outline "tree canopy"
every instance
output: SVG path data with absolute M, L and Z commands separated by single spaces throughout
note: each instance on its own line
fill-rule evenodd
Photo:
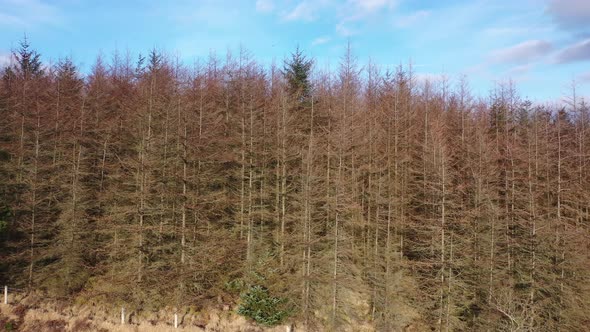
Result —
M 115 54 L 109 63 L 99 57 L 88 74 L 81 72 L 68 57 L 44 68 L 39 54 L 24 40 L 0 89 L 0 280 L 9 285 L 43 293 L 42 297 L 111 308 L 113 304 L 148 311 L 174 307 L 191 314 L 209 307 L 228 307 L 262 324 L 292 323 L 306 330 L 346 331 L 362 326 L 379 331 L 587 331 L 590 308 L 590 118 L 587 103 L 572 90 L 564 105 L 536 105 L 520 97 L 513 83 L 498 84 L 486 99 L 473 97 L 466 82 L 443 79 L 432 82 L 415 75 L 410 64 L 381 72 L 377 66 L 358 66 L 349 46 L 335 72 L 320 73 L 298 47 L 280 70 L 257 63 L 245 52 L 187 66 L 154 50 L 136 64 Z
M 311 78 L 311 72 L 313 64 L 313 60 L 308 58 L 298 46 L 289 59 L 286 59 L 282 71 L 288 83 L 288 87 L 289 93 L 302 103 L 308 101 L 311 96 L 312 89 Z

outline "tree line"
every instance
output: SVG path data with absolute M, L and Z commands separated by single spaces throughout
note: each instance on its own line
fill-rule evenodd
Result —
M 385 70 L 373 65 L 359 66 L 349 47 L 334 71 L 317 69 L 299 48 L 281 65 L 262 66 L 245 50 L 221 58 L 214 55 L 190 67 L 156 49 L 136 59 L 116 52 L 108 61 L 99 56 L 88 74 L 82 74 L 69 57 L 51 66 L 43 65 L 40 55 L 24 40 L 1 75 L 0 98 L 0 280 L 57 298 L 86 303 L 126 302 L 148 311 L 169 305 L 205 307 L 219 303 L 235 303 L 249 286 L 277 297 L 300 327 L 337 330 L 346 325 L 368 324 L 382 331 L 402 330 L 410 325 L 442 331 L 502 330 L 509 331 L 584 331 L 590 324 L 589 236 L 590 208 L 590 136 L 589 107 L 572 88 L 563 105 L 535 105 L 519 96 L 512 83 L 498 84 L 487 96 L 473 97 L 466 79 L 429 81 L 420 80 L 410 65 Z

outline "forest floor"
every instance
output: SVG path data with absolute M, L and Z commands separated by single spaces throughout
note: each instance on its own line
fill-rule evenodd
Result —
M 178 328 L 174 329 L 174 313 L 170 310 L 164 310 L 148 314 L 131 312 L 126 317 L 126 323 L 121 325 L 121 313 L 107 311 L 102 308 L 87 306 L 78 307 L 65 305 L 55 301 L 44 301 L 38 297 L 28 296 L 12 300 L 12 304 L 0 304 L 0 331 L 60 332 L 65 331 L 98 331 L 103 332 L 114 331 L 125 332 L 138 331 L 145 332 L 188 331 L 210 332 L 217 331 L 256 332 L 277 332 L 290 331 L 286 325 L 269 328 L 265 328 L 257 326 L 226 308 L 220 309 L 202 310 L 197 313 L 178 315 Z
M 15 294 L 9 298 L 9 304 L 0 304 L 0 332 L 7 331 L 42 332 L 73 332 L 90 331 L 107 332 L 111 331 L 120 332 L 164 332 L 171 331 L 220 332 L 288 332 L 323 331 L 325 328 L 319 327 L 309 330 L 296 325 L 281 325 L 270 328 L 257 325 L 238 314 L 227 303 L 198 310 L 187 308 L 183 310 L 178 310 L 178 328 L 174 328 L 174 308 L 168 308 L 155 312 L 137 309 L 133 310 L 126 308 L 125 324 L 121 324 L 121 306 L 114 303 L 104 304 L 86 303 L 82 305 L 73 305 L 65 301 L 60 301 L 49 299 L 38 294 L 23 295 Z M 356 323 L 352 323 L 338 329 L 342 332 L 372 332 L 376 329 L 369 322 Z M 415 332 L 428 330 L 417 321 L 398 330 L 405 332 Z

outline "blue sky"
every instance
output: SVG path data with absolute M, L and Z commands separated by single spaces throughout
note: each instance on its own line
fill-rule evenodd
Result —
M 281 61 L 298 45 L 315 59 L 318 67 L 335 69 L 349 41 L 360 64 L 372 62 L 385 68 L 412 61 L 419 77 L 436 80 L 445 74 L 453 83 L 463 74 L 467 76 L 474 93 L 485 96 L 495 83 L 512 78 L 522 95 L 536 101 L 557 100 L 567 93 L 573 79 L 578 83 L 578 94 L 590 97 L 590 0 L 474 0 L 470 1 L 442 0 L 219 0 L 124 1 L 120 0 L 85 1 L 78 0 L 0 0 L 0 64 L 6 64 L 10 52 L 26 32 L 31 43 L 48 63 L 69 55 L 84 70 L 88 70 L 99 52 L 108 57 L 115 50 L 132 54 L 145 53 L 155 47 L 178 56 L 187 64 L 207 57 L 212 50 L 222 58 L 228 49 L 235 51 L 242 45 L 259 61 L 268 64 L 274 60 Z

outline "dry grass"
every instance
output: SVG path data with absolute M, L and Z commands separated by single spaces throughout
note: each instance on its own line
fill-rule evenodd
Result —
M 216 310 L 203 311 L 198 313 L 179 315 L 179 329 L 174 329 L 173 324 L 173 311 L 168 309 L 155 313 L 145 313 L 129 312 L 128 321 L 124 326 L 120 322 L 120 313 L 103 311 L 96 308 L 86 307 L 74 308 L 55 302 L 43 302 L 38 298 L 28 297 L 20 299 L 19 304 L 13 305 L 0 305 L 0 331 L 6 330 L 32 332 L 56 332 L 67 331 L 76 332 L 87 331 L 144 332 L 189 331 L 207 332 L 222 331 L 251 332 L 282 332 L 287 330 L 286 326 L 281 326 L 270 329 L 256 326 L 230 311 Z

